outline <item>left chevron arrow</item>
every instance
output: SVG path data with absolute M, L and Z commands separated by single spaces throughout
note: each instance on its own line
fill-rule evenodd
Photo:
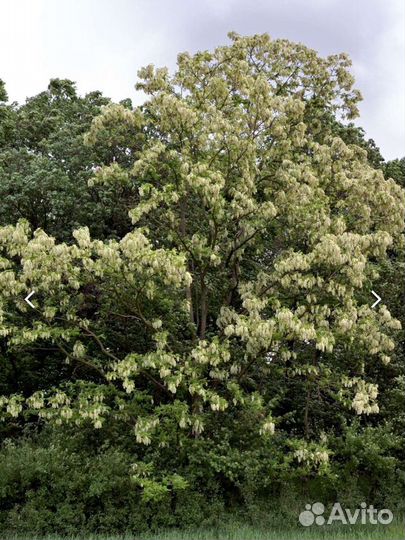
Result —
M 35 293 L 35 291 L 31 291 L 24 299 L 31 308 L 35 308 L 34 304 L 30 301 L 30 299 Z

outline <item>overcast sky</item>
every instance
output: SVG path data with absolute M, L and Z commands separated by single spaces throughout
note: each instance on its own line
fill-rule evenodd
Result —
M 349 53 L 353 61 L 353 72 L 364 99 L 361 105 L 361 117 L 357 122 L 380 147 L 385 159 L 405 156 L 405 0 L 0 0 L 0 77 L 5 81 L 10 100 L 22 101 L 46 88 L 51 77 L 69 78 L 77 82 L 79 91 L 83 93 L 97 89 L 115 100 L 131 97 L 136 104 L 142 98 L 134 91 L 137 69 L 149 63 L 174 67 L 177 53 L 184 50 L 193 51 L 210 48 L 227 42 L 226 34 L 230 29 L 245 34 L 268 32 L 274 38 L 281 37 L 302 42 L 325 55 L 344 51 Z

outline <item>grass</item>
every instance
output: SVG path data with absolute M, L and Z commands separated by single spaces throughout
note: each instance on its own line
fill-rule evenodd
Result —
M 313 526 L 306 528 L 301 527 L 271 530 L 244 525 L 238 525 L 234 524 L 221 528 L 185 530 L 172 530 L 140 535 L 127 534 L 122 536 L 96 535 L 70 536 L 47 536 L 43 537 L 34 535 L 30 536 L 1 536 L 1 540 L 405 540 L 405 531 L 403 523 L 396 522 L 385 526 L 358 525 L 354 526 Z

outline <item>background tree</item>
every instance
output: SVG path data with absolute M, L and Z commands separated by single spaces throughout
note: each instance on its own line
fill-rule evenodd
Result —
M 91 122 L 110 101 L 98 92 L 92 92 L 83 97 L 77 95 L 74 83 L 68 80 L 53 79 L 50 83 L 47 90 L 28 100 L 23 106 L 11 105 L 2 108 L 4 118 L 0 118 L 3 135 L 0 141 L 0 195 L 2 202 L 0 213 L 0 221 L 3 225 L 13 223 L 22 218 L 28 219 L 34 229 L 41 228 L 59 240 L 71 241 L 71 230 L 81 225 L 87 225 L 94 236 L 103 238 L 121 236 L 130 229 L 127 217 L 128 194 L 117 186 L 113 189 L 95 190 L 87 185 L 96 167 L 114 160 L 124 166 L 131 163 L 134 148 L 120 146 L 123 142 L 113 125 L 107 126 L 110 137 L 107 145 L 101 142 L 97 147 L 89 148 L 84 145 L 83 136 L 90 126 Z M 131 144 L 136 146 L 137 136 L 131 133 Z M 131 106 L 128 100 L 125 106 Z

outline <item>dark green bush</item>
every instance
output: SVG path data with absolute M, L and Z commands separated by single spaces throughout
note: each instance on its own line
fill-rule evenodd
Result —
M 170 527 L 183 527 L 209 522 L 213 523 L 223 509 L 221 501 L 215 498 L 209 499 L 197 489 L 192 489 L 176 497 L 168 496 L 162 500 L 146 502 L 141 499 L 141 491 L 131 480 L 130 467 L 135 458 L 130 452 L 105 444 L 95 449 L 95 441 L 87 440 L 88 448 L 84 449 L 81 444 L 86 442 L 83 433 L 66 438 L 68 434 L 55 431 L 55 433 L 43 435 L 38 439 L 26 438 L 17 443 L 5 441 L 0 456 L 0 529 L 9 533 L 50 534 L 77 534 L 81 532 L 121 533 L 125 531 L 138 532 Z
M 28 434 L 18 442 L 6 441 L 0 452 L 0 530 L 12 534 L 72 534 L 96 532 L 108 534 L 131 532 L 135 533 L 166 528 L 191 528 L 202 525 L 219 526 L 229 519 L 266 527 L 293 525 L 306 502 L 321 501 L 328 504 L 338 501 L 352 508 L 363 501 L 381 507 L 389 507 L 399 516 L 403 480 L 399 460 L 393 457 L 400 441 L 392 437 L 389 426 L 362 429 L 355 423 L 334 441 L 336 452 L 332 459 L 329 473 L 321 476 L 289 468 L 283 462 L 284 437 L 271 438 L 261 447 L 241 448 L 241 438 L 234 442 L 222 432 L 222 444 L 202 438 L 190 441 L 186 459 L 182 464 L 179 452 L 174 450 L 169 460 L 167 449 L 142 456 L 136 455 L 135 444 L 124 437 L 114 439 L 114 431 L 49 427 L 39 435 Z M 142 496 L 142 490 L 131 478 L 131 464 L 141 461 L 154 462 L 156 477 L 179 470 L 189 486 L 176 492 L 170 491 L 160 498 L 146 501 Z

